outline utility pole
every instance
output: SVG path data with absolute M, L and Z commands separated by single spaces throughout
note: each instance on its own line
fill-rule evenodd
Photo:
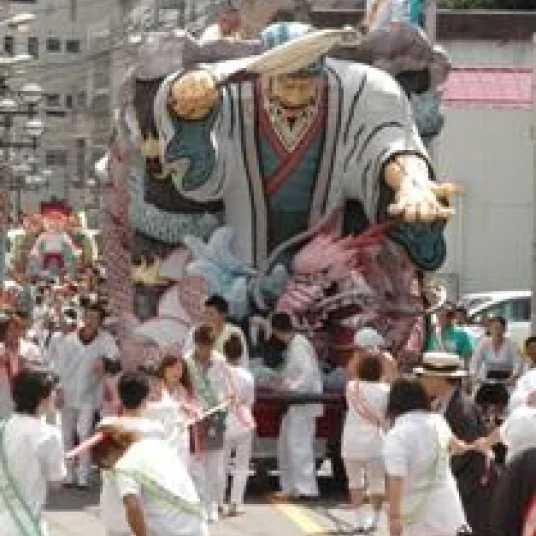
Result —
M 533 36 L 533 59 L 532 82 L 532 114 L 531 134 L 533 145 L 533 226 L 532 247 L 533 251 L 532 268 L 532 292 L 531 315 L 531 334 L 536 333 L 536 32 Z

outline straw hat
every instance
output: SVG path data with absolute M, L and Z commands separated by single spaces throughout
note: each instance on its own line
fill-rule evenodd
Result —
M 463 367 L 463 361 L 458 355 L 444 352 L 429 352 L 424 354 L 422 365 L 418 367 L 414 368 L 414 373 L 421 376 L 431 376 L 451 378 L 462 378 L 466 376 L 467 372 Z

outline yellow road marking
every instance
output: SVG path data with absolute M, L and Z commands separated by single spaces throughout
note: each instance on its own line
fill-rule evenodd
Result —
M 308 535 L 320 536 L 326 533 L 326 529 L 319 524 L 308 514 L 306 509 L 298 505 L 287 502 L 283 500 L 275 500 L 270 497 L 269 501 L 274 507 L 286 517 L 304 533 Z

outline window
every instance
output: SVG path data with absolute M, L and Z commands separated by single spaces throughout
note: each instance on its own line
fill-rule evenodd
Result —
M 4 38 L 4 50 L 7 55 L 14 55 L 15 47 L 15 40 L 14 36 L 10 35 L 5 35 Z
M 67 166 L 67 151 L 62 149 L 51 149 L 46 151 L 45 157 L 46 165 L 49 166 Z
M 56 38 L 48 37 L 46 43 L 46 47 L 48 52 L 52 52 L 56 53 L 57 52 L 61 52 L 61 43 L 60 39 Z
M 48 107 L 60 107 L 61 105 L 61 101 L 60 94 L 46 94 L 45 97 L 45 106 Z
M 66 108 L 71 109 L 73 108 L 73 96 L 71 95 L 66 95 L 65 98 L 65 104 Z
M 72 39 L 74 40 L 67 40 L 66 43 L 66 52 L 71 53 L 80 53 L 81 49 L 81 45 L 80 40 L 76 39 Z
M 509 320 L 516 322 L 527 322 L 531 320 L 531 299 L 528 297 L 524 298 L 519 298 L 512 300 L 511 304 L 511 314 Z
M 49 109 L 45 110 L 45 116 L 48 118 L 63 118 L 67 115 L 65 110 L 63 109 Z
M 76 105 L 77 109 L 85 109 L 87 106 L 87 96 L 86 92 L 82 91 L 77 94 L 76 101 Z
M 37 37 L 29 37 L 28 40 L 28 54 L 34 57 L 34 58 L 38 58 L 39 56 L 39 41 Z

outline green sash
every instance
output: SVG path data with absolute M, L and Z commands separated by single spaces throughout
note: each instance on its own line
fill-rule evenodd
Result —
M 223 448 L 226 423 L 227 413 L 227 409 L 216 412 L 205 418 L 196 425 L 198 437 L 200 442 L 200 449 L 210 451 L 218 450 Z M 218 396 L 206 375 L 200 370 L 193 355 L 186 362 L 190 376 L 196 392 L 206 406 L 205 409 L 209 410 L 219 405 L 221 401 Z
M 204 517 L 204 508 L 201 502 L 194 502 L 188 501 L 180 497 L 173 495 L 159 484 L 142 470 L 133 470 L 131 471 L 116 469 L 109 471 L 114 475 L 122 475 L 135 480 L 149 496 L 162 504 L 162 506 L 166 506 L 186 514 L 203 519 Z
M 205 374 L 201 372 L 195 361 L 195 357 L 193 356 L 187 360 L 187 365 L 190 376 L 193 382 L 196 393 L 202 398 L 203 402 L 207 405 L 206 409 L 210 409 L 218 405 L 220 402 L 219 398 Z
M 20 531 L 21 536 L 43 536 L 39 518 L 35 517 L 30 507 L 24 498 L 18 486 L 9 470 L 5 447 L 5 430 L 8 420 L 5 420 L 0 423 L 0 502 L 9 513 L 14 523 Z

